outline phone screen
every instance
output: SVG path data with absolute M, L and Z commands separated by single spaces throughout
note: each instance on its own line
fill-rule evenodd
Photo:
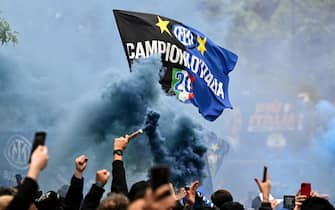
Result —
M 31 152 L 29 160 L 29 164 L 31 161 L 31 156 L 32 154 L 38 146 L 42 145 L 43 147 L 45 144 L 46 136 L 46 132 L 36 132 L 35 134 L 33 143 Z
M 283 207 L 290 210 L 294 209 L 295 205 L 295 196 L 293 195 L 284 195 L 283 202 Z

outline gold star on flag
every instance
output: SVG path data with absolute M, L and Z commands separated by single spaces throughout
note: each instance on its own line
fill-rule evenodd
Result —
M 207 39 L 205 36 L 203 39 L 198 35 L 197 38 L 197 40 L 199 44 L 197 48 L 199 52 L 200 52 L 203 56 L 206 50 L 206 47 L 205 47 Z
M 169 22 L 170 21 L 165 21 L 163 20 L 158 16 L 157 15 L 158 21 L 156 24 L 156 27 L 157 25 L 160 29 L 161 33 L 166 32 L 171 36 L 171 34 L 167 26 L 168 26 Z

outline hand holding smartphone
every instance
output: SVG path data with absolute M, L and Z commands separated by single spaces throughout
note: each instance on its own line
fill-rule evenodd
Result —
M 42 131 L 38 132 L 35 132 L 34 140 L 33 143 L 31 152 L 29 160 L 29 164 L 31 161 L 31 156 L 37 147 L 41 145 L 44 146 L 45 144 L 46 136 L 46 132 Z

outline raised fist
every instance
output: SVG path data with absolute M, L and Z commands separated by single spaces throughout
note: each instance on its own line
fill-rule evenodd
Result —
M 88 160 L 88 157 L 84 155 L 82 155 L 78 157 L 75 160 L 75 177 L 79 178 L 80 179 L 82 178 L 82 174 L 86 168 Z
M 84 155 L 82 155 L 78 157 L 75 160 L 75 166 L 77 171 L 82 173 L 85 169 L 87 165 L 88 159 L 88 157 Z
M 121 137 L 117 138 L 114 139 L 114 150 L 123 150 L 121 151 L 125 150 L 128 144 L 129 140 L 129 136 L 127 134 L 125 137 Z
M 108 170 L 104 169 L 97 171 L 96 174 L 96 182 L 98 182 L 104 185 L 107 183 L 110 176 L 110 172 Z

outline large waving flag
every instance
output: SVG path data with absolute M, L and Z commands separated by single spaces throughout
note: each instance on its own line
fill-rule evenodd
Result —
M 177 21 L 158 15 L 118 10 L 114 10 L 114 14 L 127 57 L 130 68 L 133 61 L 140 58 L 145 58 L 153 55 L 160 54 L 162 59 L 163 67 L 163 73 L 160 80 L 163 89 L 169 94 L 175 94 L 180 101 L 191 103 L 198 107 L 199 111 L 205 119 L 213 121 L 220 115 L 225 108 L 232 108 L 229 98 L 228 92 L 229 74 L 233 69 L 237 61 L 237 55 L 217 45 L 202 33 Z

